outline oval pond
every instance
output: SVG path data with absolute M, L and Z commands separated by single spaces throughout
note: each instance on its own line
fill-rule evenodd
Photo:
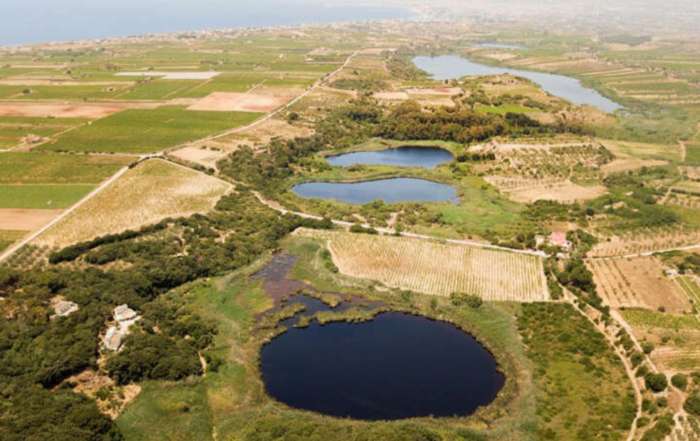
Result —
M 361 323 L 333 323 L 322 326 L 314 322 L 307 328 L 292 328 L 263 347 L 261 353 L 261 371 L 268 393 L 276 399 L 292 407 L 313 411 L 333 416 L 369 420 L 389 420 L 423 416 L 465 416 L 494 400 L 505 381 L 493 356 L 471 336 L 450 324 L 399 313 L 382 313 L 372 321 Z
M 369 151 L 353 152 L 344 154 L 329 156 L 325 159 L 332 165 L 345 167 L 359 164 L 364 165 L 389 165 L 405 167 L 412 167 L 433 168 L 441 164 L 448 163 L 454 159 L 453 155 L 445 149 L 430 147 L 408 146 L 393 148 L 376 151 Z
M 474 62 L 462 57 L 454 55 L 436 56 L 438 57 L 420 56 L 416 57 L 412 60 L 416 66 L 432 75 L 433 79 L 440 80 L 456 79 L 465 76 L 479 76 L 509 74 L 529 79 L 540 86 L 545 91 L 579 105 L 590 105 L 606 112 L 612 112 L 621 108 L 619 104 L 605 97 L 595 90 L 584 86 L 579 80 L 562 75 L 553 74 L 517 69 L 491 66 Z
M 454 203 L 459 202 L 456 190 L 451 186 L 423 179 L 409 178 L 392 178 L 378 180 L 349 183 L 312 182 L 295 185 L 291 190 L 296 194 L 304 198 L 310 198 L 331 199 L 352 204 L 364 204 L 380 199 L 386 203 L 409 202 L 433 202 L 446 201 Z

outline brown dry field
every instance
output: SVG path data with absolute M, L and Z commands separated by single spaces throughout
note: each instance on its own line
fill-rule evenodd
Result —
M 606 304 L 614 308 L 642 308 L 656 311 L 661 308 L 670 313 L 682 313 L 691 311 L 692 307 L 682 289 L 674 282 L 666 277 L 663 272 L 664 267 L 656 257 L 647 257 L 598 259 L 588 260 L 587 264 L 594 276 L 594 280 L 598 288 L 598 293 Z
M 176 158 L 186 161 L 202 165 L 206 167 L 215 167 L 218 161 L 227 155 L 227 152 L 221 149 L 211 149 L 204 146 L 198 147 L 192 146 L 188 146 L 172 152 L 169 154 Z
M 243 131 L 199 143 L 195 143 L 180 149 L 170 152 L 169 155 L 182 160 L 199 164 L 209 168 L 216 168 L 216 163 L 240 147 L 246 145 L 259 149 L 268 144 L 273 138 L 288 139 L 310 136 L 314 132 L 309 128 L 298 125 L 291 125 L 284 120 L 272 118 Z
M 220 197 L 231 190 L 231 185 L 210 176 L 158 159 L 154 159 L 144 162 L 130 170 L 102 191 L 79 207 L 58 223 L 39 236 L 32 244 L 42 246 L 61 247 L 111 233 L 116 233 L 129 229 L 134 229 L 157 222 L 168 217 L 185 217 L 193 214 L 206 212 L 212 209 Z
M 484 52 L 486 53 L 481 53 L 479 54 L 480 56 L 492 59 L 499 61 L 505 61 L 517 58 L 517 55 L 511 53 L 499 52 Z
M 274 110 L 288 103 L 294 96 L 293 94 L 283 95 L 252 93 L 241 93 L 215 92 L 198 101 L 189 107 L 188 110 L 211 111 L 269 112 Z
M 44 103 L 28 102 L 24 103 L 14 102 L 2 102 L 0 105 L 0 116 L 17 117 L 44 117 L 67 118 L 76 118 L 95 119 L 105 117 L 125 109 L 142 106 L 131 103 L 106 103 L 100 104 L 96 103 L 92 104 L 72 103 Z
M 408 93 L 404 91 L 385 91 L 383 92 L 377 92 L 373 94 L 374 98 L 384 101 L 405 101 L 409 99 Z
M 653 167 L 666 165 L 669 162 L 661 160 L 648 160 L 629 158 L 625 158 L 623 159 L 616 159 L 609 163 L 605 164 L 601 167 L 601 171 L 606 175 L 610 175 L 610 174 L 637 170 L 643 167 Z
M 106 81 L 72 81 L 63 79 L 51 78 L 8 78 L 0 80 L 0 85 L 17 86 L 124 86 L 132 84 L 130 82 Z
M 58 216 L 64 210 L 56 209 L 0 209 L 0 230 L 14 230 L 31 231 L 36 230 L 42 227 Z
M 533 203 L 540 200 L 554 201 L 562 203 L 572 203 L 594 199 L 606 193 L 608 188 L 600 185 L 596 186 L 582 186 L 574 183 L 568 180 L 558 180 L 550 182 L 545 182 L 541 179 L 532 179 L 516 178 L 512 179 L 493 176 L 489 176 L 484 179 L 495 186 L 503 193 L 507 195 L 511 200 L 522 203 Z M 516 180 L 518 185 L 510 189 L 503 183 Z
M 307 137 L 313 134 L 313 130 L 307 127 L 299 125 L 292 125 L 281 119 L 271 118 L 249 129 L 216 139 L 216 147 L 220 147 L 229 152 L 241 146 L 247 144 L 256 147 L 260 147 L 269 143 L 273 138 L 288 139 L 293 139 L 299 137 Z
M 661 228 L 643 232 L 633 232 L 624 234 L 607 236 L 603 232 L 603 240 L 596 244 L 589 253 L 589 257 L 606 257 L 621 256 L 638 253 L 658 252 L 657 251 L 690 246 L 700 243 L 700 230 L 693 228 Z
M 425 95 L 430 95 L 447 96 L 449 97 L 458 95 L 464 91 L 458 87 L 437 87 L 435 88 L 410 88 L 405 90 L 405 92 L 412 96 L 416 95 L 420 96 Z
M 509 252 L 455 244 L 447 244 L 412 238 L 388 236 L 377 236 L 339 232 L 299 229 L 296 234 L 303 237 L 312 237 L 324 241 L 331 253 L 333 261 L 341 273 L 352 277 L 377 281 L 388 287 L 409 290 L 430 295 L 447 296 L 454 292 L 463 292 L 478 295 L 485 300 L 525 302 L 546 301 L 550 299 L 541 258 Z

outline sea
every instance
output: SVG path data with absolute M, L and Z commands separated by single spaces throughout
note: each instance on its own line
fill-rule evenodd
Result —
M 193 31 L 211 29 L 279 26 L 390 19 L 407 19 L 413 17 L 413 12 L 406 8 L 384 5 L 380 2 L 370 6 L 344 0 L 19 0 L 2 0 L 0 10 L 0 45 L 7 46 L 48 42 L 129 36 L 150 33 Z

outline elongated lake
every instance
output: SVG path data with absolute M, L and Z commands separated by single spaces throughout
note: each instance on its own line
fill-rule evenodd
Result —
M 352 204 L 365 204 L 380 199 L 386 203 L 411 202 L 438 202 L 445 201 L 455 203 L 459 202 L 457 192 L 452 186 L 422 179 L 410 178 L 393 178 L 351 183 L 310 182 L 294 186 L 292 191 L 300 197 L 309 198 L 330 199 Z
M 326 158 L 329 163 L 335 166 L 370 165 L 389 165 L 405 167 L 410 167 L 433 168 L 441 164 L 449 162 L 454 159 L 453 155 L 445 149 L 429 147 L 405 146 L 401 147 L 375 151 L 355 152 L 338 155 L 330 156 Z
M 421 56 L 416 57 L 412 60 L 417 67 L 429 73 L 434 79 L 439 80 L 457 79 L 466 76 L 480 76 L 504 74 L 509 74 L 529 79 L 540 86 L 544 90 L 554 95 L 565 99 L 577 105 L 590 105 L 596 107 L 605 112 L 612 112 L 621 108 L 619 104 L 607 98 L 594 89 L 585 86 L 577 79 L 561 75 L 510 68 L 491 66 L 471 61 L 463 57 L 452 55 L 446 55 L 437 57 Z
M 493 356 L 473 337 L 450 324 L 399 313 L 382 313 L 372 321 L 361 323 L 330 323 L 322 326 L 314 322 L 307 328 L 292 328 L 263 347 L 261 351 L 261 372 L 268 393 L 276 399 L 290 406 L 334 416 L 368 420 L 390 420 L 433 415 L 437 417 L 470 415 L 479 407 L 492 403 L 505 381 Z

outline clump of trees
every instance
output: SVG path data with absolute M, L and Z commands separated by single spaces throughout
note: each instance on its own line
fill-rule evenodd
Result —
M 139 333 L 128 337 L 124 344 L 124 349 L 108 360 L 107 369 L 110 375 L 119 384 L 126 384 L 147 379 L 172 380 L 179 380 L 192 375 L 200 375 L 202 371 L 196 348 L 190 342 L 183 339 L 175 340 L 159 334 Z
M 450 295 L 450 300 L 453 305 L 457 306 L 461 306 L 465 305 L 471 308 L 477 309 L 481 307 L 483 303 L 481 296 L 465 293 L 459 292 L 455 292 Z
M 668 380 L 664 373 L 658 373 L 648 372 L 644 377 L 646 387 L 652 391 L 658 393 L 664 391 L 668 386 Z

